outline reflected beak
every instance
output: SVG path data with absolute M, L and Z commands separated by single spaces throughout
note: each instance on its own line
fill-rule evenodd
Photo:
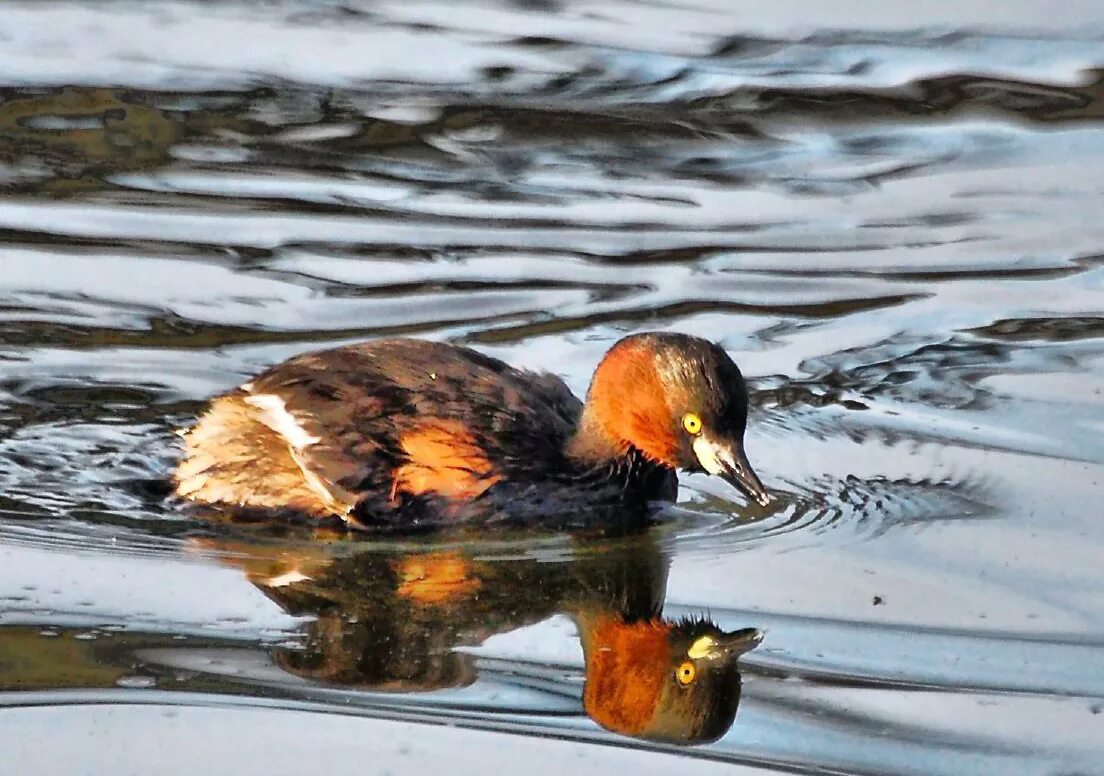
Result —
M 755 628 L 746 628 L 728 633 L 723 633 L 716 635 L 706 635 L 699 638 L 693 643 L 687 653 L 688 657 L 695 659 L 734 661 L 740 656 L 750 651 L 759 645 L 763 639 L 763 632 Z
M 700 464 L 709 474 L 721 477 L 762 506 L 767 506 L 773 499 L 761 482 L 748 461 L 743 449 L 742 442 L 718 442 L 703 434 L 696 438 L 693 444 L 693 450 Z
M 744 628 L 724 635 L 718 639 L 723 648 L 728 659 L 734 659 L 754 649 L 763 641 L 764 632 L 756 628 Z

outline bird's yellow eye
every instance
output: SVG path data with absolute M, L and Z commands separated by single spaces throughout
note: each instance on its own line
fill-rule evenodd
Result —
M 692 662 L 686 661 L 679 666 L 676 672 L 676 676 L 678 681 L 681 685 L 686 686 L 693 682 L 696 676 L 696 665 Z
M 696 435 L 700 433 L 702 429 L 702 422 L 699 416 L 693 413 L 689 413 L 684 416 L 682 421 L 685 431 L 692 435 Z

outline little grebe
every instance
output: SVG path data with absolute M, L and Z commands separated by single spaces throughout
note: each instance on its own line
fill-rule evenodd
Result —
M 555 375 L 520 370 L 468 348 L 411 339 L 380 340 L 300 355 L 274 367 L 234 391 L 214 399 L 195 427 L 184 433 L 185 457 L 175 473 L 176 494 L 190 501 L 248 512 L 286 512 L 320 518 L 336 517 L 356 529 L 406 529 L 470 521 L 541 523 L 602 521 L 639 512 L 651 501 L 674 501 L 677 490 L 676 467 L 719 475 L 764 506 L 772 499 L 747 461 L 742 447 L 749 399 L 741 372 L 720 346 L 685 334 L 649 333 L 627 336 L 612 347 L 596 369 L 584 406 Z
M 190 544 L 245 572 L 250 583 L 301 624 L 291 646 L 272 646 L 270 660 L 277 668 L 308 681 L 380 692 L 418 693 L 465 687 L 502 670 L 469 650 L 497 636 L 562 615 L 575 622 L 583 658 L 582 710 L 606 730 L 648 740 L 687 744 L 712 742 L 728 731 L 737 714 L 742 686 L 739 658 L 759 644 L 764 634 L 752 627 L 727 632 L 706 617 L 664 618 L 663 613 L 670 561 L 652 533 L 591 546 L 600 551 L 572 551 L 554 559 L 533 555 L 496 557 L 475 545 L 439 547 L 429 544 L 386 545 L 361 551 L 328 544 L 254 542 L 228 537 L 195 538 Z M 238 668 L 250 671 L 229 659 L 223 668 Z

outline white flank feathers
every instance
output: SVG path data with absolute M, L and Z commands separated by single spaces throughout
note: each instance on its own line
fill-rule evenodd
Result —
M 312 579 L 298 570 L 293 570 L 277 576 L 269 578 L 263 582 L 266 586 L 273 587 L 281 587 L 293 584 L 297 582 Z
M 274 431 L 282 436 L 294 450 L 301 450 L 320 441 L 319 437 L 314 436 L 305 431 L 296 418 L 287 410 L 283 401 L 280 397 L 269 394 L 260 394 L 245 397 L 244 401 L 262 411 L 261 421 Z

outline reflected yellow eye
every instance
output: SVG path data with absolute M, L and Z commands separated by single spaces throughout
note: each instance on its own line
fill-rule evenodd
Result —
M 702 430 L 702 422 L 699 416 L 693 413 L 689 413 L 684 416 L 682 421 L 685 431 L 692 435 L 698 435 Z
M 688 685 L 693 682 L 696 676 L 696 667 L 693 662 L 687 661 L 679 666 L 676 672 L 676 676 L 680 684 L 684 686 Z

